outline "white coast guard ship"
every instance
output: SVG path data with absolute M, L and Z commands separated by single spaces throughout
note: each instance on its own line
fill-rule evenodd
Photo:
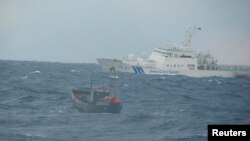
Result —
M 230 70 L 224 70 L 218 69 L 217 61 L 208 53 L 202 53 L 196 54 L 191 47 L 191 39 L 196 30 L 201 30 L 195 26 L 191 28 L 186 32 L 186 38 L 180 45 L 174 44 L 169 45 L 157 48 L 154 49 L 152 53 L 148 56 L 143 55 L 137 58 L 136 58 L 131 54 L 121 60 L 115 59 L 108 59 L 98 58 L 97 60 L 102 69 L 106 72 L 115 71 L 131 73 L 142 74 L 167 75 L 184 75 L 192 77 L 210 77 L 214 76 L 221 77 L 250 76 L 250 71 Z

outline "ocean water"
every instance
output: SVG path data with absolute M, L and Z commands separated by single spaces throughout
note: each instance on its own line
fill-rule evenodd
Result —
M 14 61 L 0 61 L 0 141 L 107 141 L 202 141 L 207 141 L 207 124 L 250 124 L 250 78 L 220 78 L 216 77 L 204 78 L 194 78 L 183 76 L 152 76 L 129 74 L 118 74 L 120 78 L 117 82 L 117 86 L 123 105 L 123 109 L 121 114 L 111 114 L 79 113 L 73 106 L 70 95 L 71 90 L 76 88 L 81 89 L 89 86 L 90 79 L 93 78 L 95 86 L 102 86 L 108 83 L 108 74 L 101 71 L 100 67 L 95 64 L 74 64 L 58 63 Z

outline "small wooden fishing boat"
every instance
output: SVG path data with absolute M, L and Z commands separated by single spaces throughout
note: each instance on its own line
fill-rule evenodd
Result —
M 111 82 L 110 83 L 110 87 L 94 88 L 92 86 L 92 80 L 91 83 L 91 87 L 87 89 L 83 90 L 72 90 L 71 96 L 72 98 L 74 107 L 80 112 L 95 113 L 120 113 L 122 109 L 122 104 L 120 98 L 117 96 L 116 89 L 115 85 Z M 115 78 L 110 77 L 113 79 Z

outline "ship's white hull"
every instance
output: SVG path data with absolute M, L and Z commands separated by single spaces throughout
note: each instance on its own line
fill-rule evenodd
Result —
M 120 60 L 114 59 L 97 59 L 97 60 L 103 71 L 108 72 L 112 71 L 113 70 L 120 72 L 133 73 L 138 74 L 165 75 L 183 75 L 193 77 L 211 77 L 215 76 L 220 77 L 229 77 L 246 76 L 250 77 L 250 73 L 248 72 L 225 71 L 219 70 L 181 70 L 169 69 L 149 68 L 136 65 L 129 65 L 124 63 Z

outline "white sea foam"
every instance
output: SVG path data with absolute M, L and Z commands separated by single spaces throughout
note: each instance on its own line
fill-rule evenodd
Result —
M 12 100 L 0 101 L 1 105 L 2 104 L 14 102 L 24 97 L 18 97 L 20 98 L 10 99 Z
M 109 76 L 114 79 L 119 79 L 119 76 L 115 75 L 116 76 Z
M 211 79 L 207 81 L 210 82 L 208 83 L 213 82 L 219 85 L 221 84 L 221 81 L 217 80 L 219 79 L 215 79 L 213 80 Z
M 162 80 L 165 80 L 165 77 L 163 76 L 159 78 Z
M 29 77 L 27 76 L 23 76 L 22 79 L 27 79 Z
M 220 85 L 222 83 L 217 79 L 215 79 L 216 83 Z
M 48 136 L 43 134 L 37 133 L 24 133 L 21 135 L 24 135 L 28 137 L 40 137 L 44 138 Z
M 42 73 L 38 70 L 34 71 L 29 74 L 36 73 Z
M 72 70 L 74 69 L 70 70 L 72 72 L 81 72 L 78 70 Z
M 25 76 L 22 77 L 22 79 L 27 79 L 29 75 L 33 74 L 37 74 L 35 73 L 39 74 L 42 73 L 38 70 L 34 71 L 33 71 L 29 73 Z
M 155 112 L 152 114 L 156 117 L 161 117 L 165 115 L 167 113 L 160 111 L 162 112 Z
M 127 85 L 125 82 L 124 87 L 128 87 L 128 83 Z

